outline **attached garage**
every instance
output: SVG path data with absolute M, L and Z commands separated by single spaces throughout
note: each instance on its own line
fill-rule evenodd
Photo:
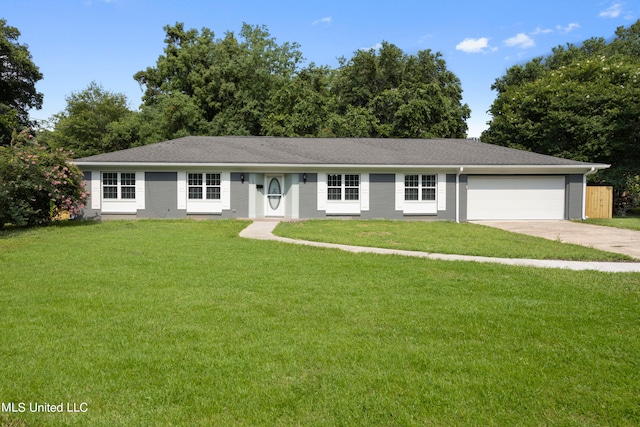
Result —
M 467 220 L 565 220 L 565 176 L 469 176 L 467 182 Z

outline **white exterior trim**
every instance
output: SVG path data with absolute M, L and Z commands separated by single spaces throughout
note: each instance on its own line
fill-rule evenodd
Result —
M 102 183 L 101 176 L 101 171 L 92 170 L 91 173 L 91 208 L 93 209 L 100 210 L 101 206 L 101 181 Z
M 221 210 L 227 210 L 231 209 L 230 196 L 231 180 L 230 176 L 230 172 L 221 172 Z
M 186 209 L 187 213 L 202 214 L 220 214 L 224 210 L 230 210 L 230 189 L 231 185 L 230 178 L 230 172 L 222 172 L 201 170 L 191 172 L 183 171 L 178 172 L 178 209 Z M 203 174 L 210 173 L 220 173 L 220 200 L 196 199 L 189 199 L 187 190 L 188 186 L 188 173 L 199 173 Z
M 420 172 L 406 173 L 396 173 L 395 186 L 395 202 L 396 210 L 401 211 L 405 214 L 410 215 L 436 215 L 439 210 L 446 210 L 446 174 L 442 173 L 433 173 L 422 171 Z M 437 184 L 436 191 L 436 200 L 430 201 L 409 201 L 405 200 L 405 175 L 435 175 Z
M 290 207 L 291 211 L 290 216 L 294 219 L 298 219 L 300 216 L 299 210 L 300 208 L 300 195 L 299 193 L 300 189 L 299 180 L 300 182 L 299 174 L 292 174 L 291 179 L 290 195 L 289 200 L 290 202 L 286 204 L 286 207 Z M 286 182 L 286 176 L 285 179 Z
M 187 175 L 186 171 L 177 171 L 177 210 L 187 210 Z
M 317 173 L 317 209 L 320 211 L 326 211 L 327 207 L 327 173 Z
M 446 186 L 447 185 L 446 178 L 446 174 L 440 172 L 437 176 L 437 189 L 436 193 L 437 205 L 437 211 L 446 211 L 446 204 L 447 206 L 446 199 L 447 199 L 446 194 L 447 189 Z
M 135 175 L 136 183 L 136 208 L 140 210 L 145 210 L 145 202 L 146 202 L 145 198 L 146 188 L 145 181 L 146 173 L 143 171 L 137 171 Z
M 103 173 L 113 173 L 117 174 L 118 184 L 118 199 L 106 199 L 99 197 L 98 199 L 101 206 L 101 212 L 106 213 L 121 213 L 125 214 L 136 213 L 138 209 L 144 209 L 145 200 L 144 199 L 145 185 L 144 172 L 137 171 L 133 172 L 128 171 L 124 172 L 120 170 L 118 171 L 101 171 L 97 173 L 99 177 L 98 185 L 99 187 L 97 194 L 101 196 L 103 187 Z M 135 173 L 135 199 L 122 199 L 120 195 L 121 187 L 120 182 L 122 173 Z M 142 199 L 140 202 L 138 199 L 140 193 L 142 193 Z M 92 175 L 92 184 L 93 182 L 93 173 Z M 92 200 L 92 206 L 95 204 Z M 138 208 L 141 204 L 142 208 Z
M 324 211 L 330 215 L 359 215 L 364 211 L 370 210 L 369 192 L 370 190 L 369 173 L 352 173 L 359 175 L 359 200 L 327 200 L 327 182 L 329 173 L 320 172 L 317 176 L 317 203 L 319 211 Z M 342 171 L 334 173 L 342 175 L 348 175 L 351 173 Z
M 370 185 L 369 180 L 369 173 L 361 173 L 360 176 L 360 207 L 361 211 L 369 211 L 370 207 L 369 198 L 369 189 Z

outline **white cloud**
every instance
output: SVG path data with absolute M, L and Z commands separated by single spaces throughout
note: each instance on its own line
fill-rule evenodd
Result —
M 312 25 L 325 24 L 330 24 L 332 21 L 332 17 L 328 16 L 330 17 L 325 17 L 314 21 L 312 24 Z
M 576 29 L 580 28 L 580 25 L 577 23 L 571 23 L 564 27 L 558 25 L 557 28 L 561 33 L 566 34 Z
M 378 50 L 383 47 L 381 43 L 378 43 L 374 45 L 373 46 L 360 48 L 359 50 L 367 51 L 372 50 Z
M 616 3 L 611 6 L 605 10 L 601 12 L 600 12 L 599 16 L 605 18 L 616 18 L 622 14 L 622 4 L 620 3 Z
M 531 35 L 548 34 L 553 32 L 553 30 L 551 29 L 544 29 L 539 27 L 535 27 L 537 28 L 532 32 L 530 33 Z
M 462 51 L 466 53 L 482 53 L 486 51 L 491 49 L 489 45 L 489 39 L 484 37 L 476 39 L 470 38 L 465 39 L 457 45 L 454 49 Z
M 516 47 L 524 49 L 526 48 L 530 48 L 535 46 L 535 41 L 524 33 L 520 33 L 504 41 L 504 45 L 511 47 Z
M 423 36 L 418 40 L 419 45 L 420 44 L 422 44 L 428 40 L 434 37 L 432 36 L 434 35 L 428 34 Z

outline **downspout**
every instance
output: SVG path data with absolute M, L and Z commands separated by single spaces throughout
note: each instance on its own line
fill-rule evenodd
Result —
M 460 200 L 460 182 L 459 178 L 462 173 L 464 169 L 464 167 L 460 167 L 459 170 L 456 175 L 456 223 L 460 223 L 460 208 L 459 204 Z
M 586 196 L 587 180 L 587 176 L 593 174 L 597 171 L 595 167 L 592 167 L 590 171 L 586 172 L 583 176 L 583 187 L 582 208 L 582 218 L 583 220 L 587 219 L 586 214 Z

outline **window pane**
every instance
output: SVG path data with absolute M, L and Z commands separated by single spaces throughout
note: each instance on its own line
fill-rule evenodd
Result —
M 202 187 L 189 187 L 188 192 L 188 198 L 191 199 L 202 199 L 203 197 L 203 191 Z
M 328 200 L 340 200 L 342 199 L 341 194 L 341 188 L 329 188 L 328 191 Z
M 328 175 L 328 179 L 327 183 L 329 187 L 339 187 L 341 186 L 342 176 L 340 175 Z
M 359 200 L 359 189 L 357 188 L 345 188 L 345 200 Z
M 418 187 L 418 175 L 405 175 L 405 187 Z
M 414 200 L 418 200 L 418 189 L 416 188 L 405 188 L 405 200 L 410 201 Z
M 117 187 L 113 186 L 104 186 L 103 189 L 103 198 L 106 199 L 117 199 Z
M 206 174 L 206 185 L 209 186 L 219 186 L 220 184 L 220 174 Z
M 122 187 L 121 190 L 121 198 L 124 199 L 135 199 L 135 187 Z
M 358 187 L 359 185 L 359 175 L 345 175 L 345 186 L 348 187 Z
M 220 188 L 218 187 L 207 187 L 206 190 L 206 199 L 220 200 Z
M 134 186 L 135 184 L 135 173 L 121 173 L 121 185 Z
M 116 173 L 103 173 L 103 185 L 108 185 L 113 186 L 117 185 L 117 180 L 118 174 Z
M 430 200 L 432 201 L 436 199 L 435 196 L 435 189 L 433 188 L 423 188 L 422 191 L 422 199 L 425 200 Z
M 188 176 L 188 185 L 202 185 L 203 181 L 202 174 L 196 173 L 189 173 Z
M 422 183 L 423 187 L 435 187 L 436 185 L 436 176 L 434 175 L 423 175 L 422 178 Z

